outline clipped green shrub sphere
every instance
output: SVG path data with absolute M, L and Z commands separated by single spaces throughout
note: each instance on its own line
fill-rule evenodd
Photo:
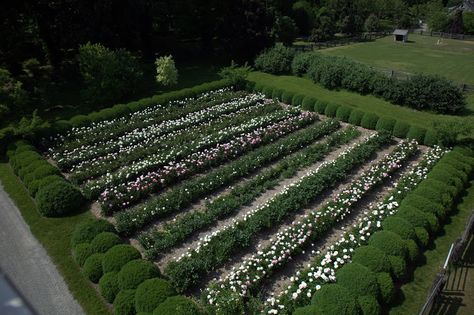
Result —
M 318 310 L 315 305 L 307 305 L 307 306 L 296 308 L 294 312 L 293 311 L 293 315 L 314 315 L 318 314 Z M 320 312 L 319 314 L 321 314 Z
M 432 201 L 424 197 L 417 194 L 410 194 L 402 201 L 401 206 L 406 207 L 412 207 L 424 212 L 432 213 L 441 218 L 445 216 L 446 212 L 445 208 L 440 204 Z
M 411 239 L 407 240 L 406 239 L 408 253 L 408 257 L 411 262 L 415 262 L 418 258 L 420 253 L 419 248 L 415 241 Z
M 389 255 L 389 258 L 391 266 L 392 273 L 396 279 L 400 279 L 404 277 L 406 273 L 406 261 L 401 257 L 397 256 Z
M 294 94 L 294 93 L 286 91 L 284 91 L 281 96 L 282 100 L 281 100 L 282 102 L 287 104 L 291 104 Z
M 124 265 L 118 274 L 118 278 L 119 286 L 121 290 L 128 289 L 134 289 L 145 280 L 153 278 L 160 276 L 160 272 L 156 265 L 149 261 L 142 259 L 136 259 L 138 260 L 133 260 Z
M 439 203 L 446 207 L 446 206 L 450 205 L 453 199 L 452 198 L 448 193 L 443 193 L 442 191 L 438 191 L 437 189 L 429 187 L 417 187 L 419 188 L 415 189 L 413 193 L 415 194 L 423 197 L 434 202 Z
M 324 114 L 327 106 L 329 105 L 325 102 L 320 100 L 318 100 L 315 105 L 315 107 L 316 111 L 320 114 Z
M 410 129 L 410 125 L 406 123 L 401 121 L 397 121 L 394 126 L 393 130 L 393 134 L 395 137 L 402 138 L 406 138 L 408 133 Z
M 320 290 L 315 292 L 312 298 L 311 303 L 316 311 L 311 314 L 358 314 L 358 310 L 357 303 L 353 294 L 350 290 L 343 286 L 339 284 L 328 284 L 322 286 Z
M 60 175 L 60 170 L 55 167 L 51 165 L 44 165 L 34 170 L 33 174 L 33 178 L 36 180 L 41 179 L 47 176 L 52 175 Z
M 364 295 L 366 296 L 362 296 L 358 297 L 357 302 L 361 310 L 361 314 L 364 315 L 379 315 L 381 311 L 381 308 L 376 298 L 370 295 Z
M 414 227 L 422 227 L 428 230 L 429 231 L 431 231 L 430 224 L 428 221 L 426 214 L 428 214 L 413 207 L 407 206 L 401 206 L 398 211 L 396 215 L 398 217 L 400 217 L 406 220 L 411 223 Z
M 361 121 L 363 117 L 365 114 L 366 113 L 360 110 L 353 110 L 350 115 L 349 118 L 348 122 L 351 124 L 360 126 L 361 125 Z
M 29 193 L 33 196 L 35 196 L 40 187 L 43 187 L 48 185 L 54 182 L 64 181 L 64 178 L 60 176 L 56 175 L 50 175 L 43 178 L 37 180 L 33 180 L 28 186 Z
M 302 104 L 302 109 L 305 110 L 310 111 L 314 111 L 315 109 L 315 107 L 316 99 L 311 97 L 304 97 Z
M 390 263 L 386 254 L 381 250 L 373 246 L 362 246 L 355 249 L 352 259 L 353 262 L 360 264 L 367 267 L 370 270 L 374 272 L 390 272 Z
M 392 134 L 396 121 L 394 118 L 381 117 L 377 122 L 375 129 L 378 131 L 386 131 Z
M 267 98 L 271 98 L 272 97 L 273 89 L 272 87 L 266 86 L 265 88 L 264 86 L 262 93 L 263 91 L 263 93 Z
M 395 289 L 394 284 L 392 278 L 389 273 L 386 272 L 382 272 L 377 274 L 377 280 L 380 292 L 380 296 L 382 301 L 386 304 L 388 304 L 394 299 L 395 293 Z
M 423 143 L 425 137 L 426 131 L 426 129 L 419 127 L 415 126 L 411 126 L 407 134 L 407 138 L 416 140 L 419 143 Z
M 431 146 L 437 145 L 439 141 L 438 134 L 433 130 L 428 130 L 425 135 L 423 142 L 424 145 Z
M 135 298 L 135 305 L 138 312 L 153 312 L 156 307 L 163 302 L 169 297 L 176 295 L 176 292 L 172 286 L 169 282 L 163 279 L 156 278 L 146 280 L 137 287 Z
M 169 314 L 170 315 L 199 315 L 200 313 L 199 309 L 195 302 L 190 299 L 186 297 L 181 295 L 176 295 L 178 296 L 173 296 L 169 297 L 162 303 L 158 305 L 153 312 L 153 315 Z
M 82 267 L 84 264 L 87 258 L 88 258 L 94 253 L 89 243 L 80 243 L 82 244 L 77 244 L 73 249 L 73 256 L 77 264 Z
M 378 287 L 376 278 L 374 273 L 372 272 L 366 267 L 357 263 L 353 263 L 345 265 L 336 272 L 337 283 L 345 287 L 353 294 L 358 296 L 361 295 L 371 295 L 376 298 L 378 295 Z
M 404 219 L 399 217 L 387 217 L 382 223 L 383 230 L 389 231 L 393 232 L 397 234 L 403 239 L 407 240 L 408 239 L 416 239 L 416 235 L 415 232 L 414 227 L 411 223 Z
M 76 227 L 71 238 L 71 244 L 74 245 L 81 243 L 91 242 L 97 235 L 103 232 L 115 232 L 114 226 L 109 222 L 105 220 L 101 219 L 91 219 L 82 223 Z
M 283 91 L 282 89 L 273 89 L 272 95 L 272 99 L 276 99 L 281 100 L 282 95 Z
M 73 117 L 69 120 L 69 121 L 73 127 L 81 127 L 89 125 L 92 121 L 87 116 L 83 115 L 77 115 Z
M 340 106 L 339 104 L 329 103 L 326 107 L 324 113 L 326 116 L 331 117 L 335 117 L 336 115 L 337 110 Z
M 347 122 L 348 122 L 350 115 L 352 111 L 352 108 L 347 106 L 341 106 L 337 109 L 336 114 L 336 118 L 342 121 Z
M 407 251 L 406 244 L 402 238 L 398 235 L 392 232 L 388 231 L 378 231 L 371 236 L 368 243 L 372 246 L 378 248 L 388 255 L 393 255 L 398 256 L 403 258 L 406 257 Z
M 373 113 L 366 113 L 362 118 L 361 122 L 361 126 L 364 128 L 371 129 L 375 129 L 378 121 L 379 120 L 379 116 Z
M 417 242 L 420 247 L 422 248 L 426 248 L 429 242 L 429 234 L 425 228 L 421 227 L 415 227 L 415 233 L 417 238 Z
M 134 298 L 135 294 L 135 290 L 121 290 L 116 296 L 113 303 L 114 311 L 114 315 L 135 315 L 137 311 L 135 309 Z
M 130 261 L 141 258 L 141 256 L 137 249 L 130 245 L 122 244 L 120 245 L 116 245 L 107 251 L 104 256 L 102 264 L 104 273 L 116 271 L 116 273 L 120 271 L 122 267 Z
M 117 273 L 115 272 L 108 272 L 110 273 L 106 273 L 100 278 L 99 283 L 99 289 L 101 294 L 104 298 L 104 299 L 110 303 L 112 303 L 120 290 L 119 285 L 118 287 Z
M 304 97 L 305 96 L 301 94 L 297 94 L 293 96 L 292 100 L 291 105 L 295 106 L 299 106 L 302 105 Z
M 101 232 L 92 240 L 91 245 L 92 250 L 96 253 L 104 253 L 114 246 L 122 243 L 122 241 L 118 235 L 112 232 Z
M 80 191 L 70 184 L 66 182 L 60 182 L 58 181 L 44 187 L 40 187 L 36 195 L 36 201 L 39 212 L 43 215 L 49 217 L 54 217 L 61 216 L 72 213 L 82 206 L 85 201 Z
M 102 276 L 103 275 L 102 266 L 102 262 L 103 254 L 99 253 L 97 253 L 92 255 L 88 258 L 86 260 L 83 267 L 83 272 L 87 278 L 91 281 L 95 283 L 97 283 Z

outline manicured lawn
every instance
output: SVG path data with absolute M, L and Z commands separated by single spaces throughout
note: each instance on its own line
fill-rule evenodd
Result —
M 414 73 L 419 72 L 443 75 L 453 81 L 460 83 L 474 84 L 474 67 L 468 65 L 472 65 L 474 61 L 474 41 L 466 41 L 443 39 L 441 44 L 437 46 L 438 37 L 434 37 L 409 34 L 409 42 L 403 44 L 393 41 L 392 35 L 370 42 L 360 43 L 321 50 L 321 53 L 342 56 L 347 56 L 375 67 Z
M 391 309 L 390 314 L 398 315 L 413 314 L 418 314 L 426 299 L 429 290 L 437 273 L 443 264 L 451 245 L 456 238 L 460 237 L 465 227 L 466 221 L 474 207 L 474 181 L 471 181 L 471 185 L 466 191 L 465 195 L 450 218 L 449 224 L 445 225 L 441 236 L 437 237 L 434 242 L 431 249 L 424 253 L 426 261 L 414 271 L 413 279 L 414 280 L 401 287 L 403 299 L 401 304 Z M 471 310 L 461 307 L 457 314 L 469 314 Z
M 90 315 L 95 315 L 112 314 L 97 292 L 83 275 L 80 269 L 74 261 L 71 254 L 70 239 L 75 226 L 92 215 L 88 212 L 69 217 L 61 218 L 43 218 L 37 211 L 34 203 L 24 186 L 15 175 L 8 163 L 0 162 L 0 179 L 6 191 L 20 210 L 23 217 L 29 226 L 34 236 L 40 241 L 59 270 L 73 295 L 78 301 L 86 313 Z
M 318 84 L 314 84 L 309 78 L 290 76 L 277 76 L 260 72 L 252 72 L 249 76 L 249 80 L 270 86 L 314 97 L 324 101 L 353 106 L 360 109 L 378 114 L 379 116 L 392 117 L 425 128 L 431 128 L 434 121 L 442 119 L 463 120 L 467 123 L 474 124 L 474 116 L 466 116 L 462 117 L 458 116 L 441 115 L 414 110 L 406 107 L 395 105 L 374 96 L 368 95 L 362 95 L 344 90 L 337 91 L 326 89 Z M 469 98 L 470 105 L 468 106 L 474 113 L 474 95 Z

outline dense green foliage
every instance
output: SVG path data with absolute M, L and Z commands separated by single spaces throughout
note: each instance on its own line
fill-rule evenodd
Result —
M 87 258 L 83 266 L 83 271 L 87 278 L 91 281 L 95 283 L 97 283 L 102 276 L 103 275 L 102 266 L 102 261 L 103 255 L 102 253 L 92 254 L 89 258 Z
M 138 285 L 148 279 L 154 278 L 160 276 L 160 273 L 157 267 L 151 261 L 140 259 L 136 259 L 138 260 L 133 260 L 124 265 L 118 274 L 118 282 L 120 290 L 131 289 L 136 289 Z
M 349 291 L 358 296 L 369 295 L 375 298 L 379 297 L 378 296 L 379 292 L 377 281 L 375 274 L 366 267 L 357 263 L 353 263 L 345 265 L 336 272 L 337 282 L 340 285 L 348 289 Z
M 85 221 L 76 227 L 73 234 L 71 238 L 71 244 L 76 245 L 82 243 L 88 243 L 92 241 L 96 236 L 103 232 L 115 232 L 114 226 L 109 222 L 105 220 L 101 219 L 91 219 Z
M 153 315 L 169 314 L 170 315 L 199 315 L 200 311 L 195 303 L 191 299 L 181 295 L 176 296 L 168 297 L 165 301 L 159 304 L 157 308 L 153 311 Z
M 101 294 L 105 299 L 107 302 L 112 303 L 113 302 L 117 294 L 120 290 L 118 283 L 117 274 L 116 272 L 110 272 L 105 274 L 100 278 L 99 283 L 99 289 Z
M 136 313 L 135 306 L 134 302 L 135 290 L 121 290 L 117 295 L 114 300 L 113 304 L 114 310 L 114 314 L 117 315 L 135 315 Z
M 79 190 L 72 185 L 64 181 L 55 181 L 45 187 L 40 187 L 35 197 L 38 209 L 42 215 L 49 217 L 54 217 L 67 215 L 72 213 L 75 211 L 80 210 L 85 201 L 85 200 Z
M 104 273 L 113 272 L 119 272 L 124 265 L 133 260 L 141 258 L 141 256 L 137 249 L 136 249 L 130 245 L 117 245 L 108 250 L 105 254 L 103 258 L 102 265 Z
M 146 280 L 137 287 L 135 298 L 135 305 L 138 312 L 152 312 L 159 304 L 163 302 L 168 298 L 172 296 L 177 295 L 171 284 L 165 280 L 157 278 Z
M 322 314 L 346 314 L 350 315 L 354 314 L 358 314 L 358 310 L 357 306 L 356 301 L 350 290 L 343 286 L 339 284 L 330 284 L 323 287 L 313 295 L 311 302 L 314 312 L 309 314 L 317 314 L 319 310 Z
M 276 74 L 286 73 L 290 71 L 294 55 L 295 55 L 294 50 L 291 49 L 282 45 L 277 45 L 273 47 L 265 50 L 258 55 L 255 60 L 255 68 L 264 72 Z

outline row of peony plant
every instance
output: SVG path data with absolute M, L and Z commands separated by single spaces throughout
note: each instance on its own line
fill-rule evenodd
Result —
M 221 167 L 211 171 L 201 176 L 193 178 L 183 182 L 178 186 L 161 195 L 149 199 L 138 206 L 118 213 L 115 216 L 118 230 L 122 233 L 127 234 L 133 233 L 155 220 L 179 211 L 190 205 L 191 203 L 203 198 L 217 190 L 225 187 L 261 168 L 310 144 L 322 136 L 331 133 L 340 126 L 336 120 L 329 120 L 314 125 L 289 135 L 270 144 L 251 151 L 240 158 L 230 162 Z
M 257 253 L 244 260 L 241 265 L 219 281 L 211 283 L 204 293 L 209 304 L 219 307 L 219 301 L 226 296 L 225 291 L 230 290 L 237 293 L 243 297 L 259 289 L 264 279 L 271 276 L 274 272 L 283 266 L 295 256 L 305 250 L 311 242 L 317 241 L 321 237 L 332 229 L 337 223 L 342 221 L 355 210 L 358 202 L 370 193 L 373 188 L 383 183 L 385 179 L 402 167 L 404 163 L 418 151 L 417 141 L 403 141 L 390 153 L 354 180 L 344 189 L 322 207 L 305 215 L 302 221 L 296 221 L 283 231 L 278 233 L 265 248 L 260 249 Z
M 193 98 L 186 98 L 169 102 L 166 104 L 160 104 L 146 108 L 118 118 L 96 122 L 92 122 L 80 127 L 75 127 L 63 134 L 59 134 L 48 139 L 44 139 L 45 143 L 49 146 L 56 148 L 56 150 L 72 149 L 81 145 L 93 143 L 99 140 L 111 139 L 134 129 L 140 128 L 163 121 L 174 119 L 192 112 L 196 111 L 238 98 L 242 97 L 247 94 L 242 91 L 234 91 L 230 88 L 226 88 L 208 92 Z
M 354 168 L 361 165 L 371 158 L 381 146 L 388 143 L 391 139 L 387 133 L 371 135 L 362 142 L 357 144 L 346 150 L 336 159 L 330 162 L 324 162 L 316 169 L 308 172 L 297 181 L 285 187 L 282 191 L 260 206 L 251 210 L 238 220 L 234 220 L 228 225 L 205 236 L 199 240 L 196 247 L 186 252 L 167 265 L 166 273 L 179 291 L 183 292 L 199 282 L 202 276 L 213 270 L 229 259 L 235 252 L 250 245 L 257 232 L 261 232 L 267 228 L 277 225 L 290 215 L 296 213 L 308 205 L 325 190 L 336 185 L 342 179 Z
M 89 190 L 94 191 L 93 196 L 97 197 L 99 193 L 107 188 L 123 184 L 151 171 L 158 169 L 171 163 L 174 163 L 193 154 L 236 139 L 250 133 L 263 128 L 271 128 L 280 124 L 286 124 L 290 123 L 298 125 L 300 121 L 304 124 L 317 119 L 316 115 L 306 115 L 302 116 L 300 111 L 296 109 L 285 111 L 275 111 L 263 116 L 255 117 L 243 123 L 225 128 L 219 130 L 210 134 L 199 137 L 181 146 L 172 146 L 170 150 L 156 153 L 124 166 L 119 169 L 115 172 L 109 173 L 96 179 L 89 181 L 85 186 L 85 190 Z
M 406 197 L 408 193 L 415 189 L 426 176 L 431 169 L 441 158 L 447 152 L 439 147 L 434 147 L 427 152 L 421 162 L 416 165 L 399 180 L 390 194 L 381 201 L 368 210 L 364 211 L 364 216 L 347 232 L 324 253 L 317 253 L 313 260 L 307 267 L 302 270 L 297 271 L 295 275 L 291 278 L 291 284 L 278 296 L 268 298 L 265 304 L 263 313 L 268 314 L 291 314 L 294 309 L 299 306 L 308 304 L 313 294 L 320 289 L 323 284 L 336 281 L 335 271 L 351 260 L 353 251 L 358 247 L 366 244 L 369 236 L 382 228 L 381 222 L 386 218 L 395 214 L 402 200 Z
M 141 234 L 139 238 L 141 244 L 146 250 L 146 255 L 151 258 L 155 258 L 164 251 L 184 240 L 195 232 L 211 225 L 219 220 L 235 213 L 243 206 L 249 204 L 266 191 L 272 188 L 282 180 L 291 177 L 298 171 L 322 159 L 329 153 L 341 145 L 347 143 L 360 135 L 360 131 L 352 127 L 350 127 L 325 137 L 325 141 L 316 143 L 303 149 L 295 154 L 285 158 L 272 168 L 266 170 L 249 180 L 238 186 L 233 188 L 230 192 L 209 201 L 205 205 L 202 209 L 184 214 L 183 216 L 177 218 L 160 228 L 156 228 Z
M 195 143 L 206 136 L 210 136 L 221 130 L 247 123 L 254 118 L 283 110 L 282 107 L 275 103 L 260 103 L 256 105 L 241 109 L 236 112 L 225 114 L 214 120 L 177 130 L 169 133 L 159 138 L 152 138 L 139 144 L 122 148 L 117 152 L 111 152 L 80 163 L 73 167 L 74 172 L 71 174 L 70 179 L 75 182 L 80 183 L 114 171 L 123 166 L 140 160 L 178 147 L 182 147 L 191 143 Z
M 115 152 L 127 147 L 150 141 L 150 139 L 159 138 L 167 133 L 200 123 L 204 123 L 217 118 L 224 114 L 234 112 L 240 109 L 249 107 L 263 101 L 263 95 L 255 94 L 249 94 L 242 98 L 228 102 L 223 103 L 197 111 L 172 119 L 161 121 L 155 124 L 149 125 L 143 128 L 137 128 L 112 139 L 101 139 L 89 144 L 83 144 L 71 150 L 65 149 L 58 151 L 50 151 L 51 156 L 63 170 L 72 170 L 74 165 L 111 152 Z
M 298 116 L 292 117 L 265 127 L 261 127 L 231 139 L 230 141 L 222 143 L 218 143 L 213 147 L 204 149 L 200 151 L 192 153 L 182 159 L 175 159 L 156 169 L 153 167 L 155 163 L 148 164 L 143 165 L 143 169 L 152 169 L 141 176 L 137 169 L 133 169 L 126 173 L 120 172 L 124 178 L 118 177 L 111 177 L 112 183 L 106 186 L 100 195 L 99 201 L 103 207 L 109 210 L 119 210 L 148 196 L 149 192 L 156 192 L 165 187 L 182 179 L 198 173 L 202 171 L 226 162 L 239 156 L 261 145 L 272 142 L 294 131 L 307 126 L 314 122 L 317 118 L 314 114 L 302 113 Z M 91 191 L 91 186 L 96 192 L 98 187 L 104 188 L 97 183 L 88 182 L 85 186 L 85 191 Z M 135 178 L 129 175 L 137 173 L 137 171 L 139 176 Z M 178 152 L 183 152 L 178 148 Z M 157 165 L 165 163 L 156 163 Z M 132 180 L 125 181 L 130 178 Z

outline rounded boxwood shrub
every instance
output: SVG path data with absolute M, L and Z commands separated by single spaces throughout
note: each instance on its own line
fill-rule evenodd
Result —
M 141 256 L 137 249 L 130 245 L 120 244 L 121 245 L 116 245 L 110 249 L 106 252 L 103 258 L 102 265 L 104 273 L 116 271 L 116 273 L 120 271 L 122 267 L 130 261 L 141 258 Z
M 350 115 L 349 118 L 348 122 L 351 124 L 360 126 L 361 125 L 361 121 L 363 117 L 365 114 L 366 113 L 360 110 L 353 110 Z
M 33 179 L 33 173 L 37 168 L 48 165 L 48 164 L 49 163 L 42 159 L 38 160 L 36 160 L 24 167 L 21 167 L 18 172 L 19 177 L 20 177 L 24 182 L 27 175 L 28 175 L 32 176 L 29 178 Z
M 319 100 L 317 102 L 316 100 L 315 107 L 316 111 L 320 114 L 324 114 L 327 106 L 328 104 L 326 102 Z
M 404 277 L 406 273 L 406 260 L 401 257 L 397 256 L 389 255 L 389 258 L 392 272 L 393 276 L 397 279 L 400 279 Z
M 117 273 L 115 272 L 108 272 L 110 273 L 106 273 L 100 278 L 99 283 L 99 289 L 101 294 L 104 298 L 104 299 L 110 303 L 112 303 L 120 290 L 119 285 L 118 287 Z
M 413 240 L 417 238 L 415 232 L 414 227 L 411 223 L 404 219 L 399 217 L 387 217 L 382 223 L 383 230 L 390 231 L 395 233 L 399 235 L 401 238 L 406 240 L 411 239 Z
M 426 129 L 416 126 L 411 126 L 407 134 L 407 138 L 416 140 L 419 143 L 423 143 L 425 137 L 426 131 Z
M 395 295 L 395 289 L 393 281 L 389 273 L 385 272 L 382 272 L 377 274 L 377 282 L 379 287 L 381 300 L 385 303 L 388 304 L 392 301 Z
M 88 116 L 84 115 L 77 115 L 73 117 L 69 120 L 69 121 L 73 127 L 81 127 L 89 125 L 92 122 Z
M 181 295 L 176 295 L 178 296 L 173 296 L 169 297 L 162 303 L 158 305 L 153 312 L 153 315 L 160 315 L 164 314 L 175 315 L 197 315 L 201 313 L 198 307 L 195 302 L 190 299 L 186 297 Z
M 442 159 L 433 167 L 432 172 L 435 171 L 442 170 L 450 175 L 447 179 L 450 177 L 456 177 L 462 180 L 463 184 L 467 182 L 468 178 L 467 174 L 446 163 L 444 163 Z
M 56 175 L 50 175 L 43 178 L 36 180 L 32 181 L 28 186 L 28 189 L 31 195 L 35 196 L 40 187 L 43 187 L 48 185 L 51 183 L 60 181 L 64 181 L 64 178 L 60 176 Z
M 444 207 L 441 204 L 433 202 L 425 197 L 415 194 L 410 194 L 402 201 L 401 206 L 409 206 L 417 209 L 424 212 L 434 213 L 438 217 L 444 217 L 446 212 Z
M 352 110 L 352 108 L 347 106 L 341 106 L 337 109 L 336 114 L 336 118 L 337 118 L 342 121 L 347 122 L 348 122 L 350 114 L 351 114 Z
M 84 264 L 87 258 L 89 258 L 94 253 L 89 243 L 81 243 L 76 245 L 73 249 L 73 256 L 77 264 L 82 267 Z
M 304 97 L 305 96 L 301 94 L 297 94 L 293 96 L 292 100 L 291 105 L 295 106 L 299 106 L 302 105 Z
M 137 287 L 135 297 L 135 305 L 138 312 L 152 312 L 157 306 L 165 301 L 169 297 L 173 296 L 177 294 L 171 284 L 167 281 L 163 279 L 156 278 L 146 280 Z
M 445 182 L 433 179 L 424 179 L 420 184 L 417 189 L 418 190 L 423 189 L 427 189 L 434 190 L 440 193 L 447 194 L 452 198 L 457 195 L 457 191 L 456 187 L 445 183 Z
M 429 231 L 431 231 L 430 224 L 428 221 L 426 214 L 427 214 L 413 207 L 409 206 L 401 206 L 397 212 L 395 216 L 403 218 L 409 222 L 415 227 L 422 227 Z
M 374 272 L 390 272 L 390 263 L 387 256 L 384 252 L 377 248 L 373 246 L 362 246 L 355 249 L 352 259 L 353 262 L 358 263 L 366 267 L 370 270 Z
M 86 260 L 83 267 L 83 271 L 86 277 L 91 281 L 95 283 L 97 283 L 102 276 L 103 275 L 102 266 L 102 262 L 103 254 L 101 253 L 97 253 L 92 255 L 88 258 Z
M 460 171 L 464 172 L 465 173 L 471 173 L 472 169 L 472 168 L 471 164 L 467 163 L 462 160 L 460 160 L 454 156 L 448 153 L 444 156 L 440 162 L 443 164 L 447 164 L 452 166 Z M 465 160 L 469 159 L 466 157 L 464 157 Z
M 429 238 L 429 234 L 425 228 L 421 227 L 416 227 L 414 228 L 417 240 L 418 245 L 423 248 L 426 248 L 427 244 L 428 246 Z
M 142 259 L 136 259 L 138 260 L 133 260 L 124 265 L 118 274 L 118 278 L 119 286 L 121 290 L 128 289 L 135 289 L 139 284 L 148 279 L 154 278 L 160 276 L 160 272 L 156 265 L 149 261 Z
M 437 145 L 439 141 L 438 134 L 433 130 L 427 130 L 427 131 L 424 138 L 423 143 L 428 146 L 432 146 Z
M 418 258 L 420 252 L 418 246 L 414 240 L 410 239 L 408 240 L 406 240 L 408 252 L 408 256 L 411 262 L 415 262 Z
M 450 205 L 453 200 L 449 195 L 440 191 L 424 186 L 426 187 L 419 187 L 413 191 L 413 193 L 419 196 L 421 196 L 425 198 L 434 202 L 439 203 L 446 207 L 446 206 Z
M 364 128 L 369 129 L 375 129 L 378 121 L 379 120 L 379 116 L 373 113 L 366 113 L 362 118 L 361 122 L 361 126 Z
M 358 296 L 361 295 L 370 295 L 377 298 L 378 294 L 378 287 L 376 278 L 374 273 L 372 272 L 366 267 L 357 263 L 352 263 L 345 265 L 336 272 L 337 283 L 342 286 L 346 287 L 351 293 Z
M 39 212 L 43 215 L 49 217 L 54 217 L 66 215 L 75 211 L 82 206 L 85 201 L 80 191 L 70 184 L 64 181 L 62 182 L 57 181 L 43 187 L 40 187 L 36 195 L 36 201 Z
M 135 315 L 137 311 L 136 312 L 134 300 L 135 294 L 135 290 L 121 290 L 116 296 L 113 303 L 114 311 L 114 315 Z
M 81 243 L 86 243 L 90 242 L 99 234 L 103 232 L 115 232 L 114 226 L 109 222 L 105 220 L 101 219 L 91 219 L 82 223 L 76 227 L 71 238 L 71 244 L 74 245 Z
M 326 107 L 324 112 L 324 116 L 325 115 L 329 117 L 335 117 L 336 115 L 337 109 L 342 105 L 332 103 L 328 103 Z
M 57 133 L 61 134 L 65 133 L 71 129 L 72 128 L 72 124 L 67 120 L 59 120 L 55 122 L 54 122 L 52 126 L 52 127 Z
M 36 180 L 41 179 L 47 176 L 54 175 L 59 175 L 61 174 L 59 170 L 55 167 L 51 165 L 48 164 L 48 165 L 41 166 L 34 170 L 33 174 L 33 178 Z
M 395 137 L 402 138 L 406 138 L 408 133 L 410 129 L 410 125 L 406 123 L 401 121 L 397 121 L 394 126 L 393 130 L 393 134 Z
M 262 93 L 266 96 L 264 97 L 270 98 L 272 97 L 273 89 L 273 88 L 269 86 L 265 86 L 263 89 Z
M 318 310 L 315 305 L 307 305 L 307 306 L 296 308 L 294 312 L 293 311 L 293 315 L 313 315 L 318 314 L 318 311 Z M 323 314 L 321 313 L 319 313 L 319 314 Z
M 122 241 L 118 235 L 112 232 L 102 232 L 99 234 L 92 240 L 91 245 L 92 250 L 96 253 L 104 253 L 114 246 L 122 243 Z
M 311 111 L 315 111 L 315 109 L 316 99 L 311 97 L 304 97 L 302 104 L 302 109 L 304 110 Z
M 364 315 L 379 315 L 381 311 L 381 310 L 380 306 L 375 297 L 369 295 L 366 295 L 358 297 L 357 302 L 361 310 L 361 314 Z
M 282 95 L 283 91 L 282 89 L 273 89 L 272 95 L 272 99 L 276 99 L 281 100 Z
M 370 236 L 368 244 L 380 249 L 387 255 L 392 255 L 399 256 L 403 258 L 406 257 L 407 251 L 406 243 L 404 241 L 401 237 L 393 232 L 387 231 L 379 231 Z
M 392 134 L 396 121 L 394 118 L 381 117 L 377 122 L 375 129 L 378 131 L 387 131 Z
M 291 104 L 293 96 L 294 96 L 294 93 L 286 91 L 284 91 L 281 96 L 282 100 L 281 101 L 286 104 Z
M 328 284 L 322 286 L 320 290 L 315 293 L 312 298 L 311 303 L 314 308 L 315 312 L 310 314 L 349 314 L 358 314 L 358 310 L 357 303 L 355 299 L 354 295 L 350 290 L 343 286 L 339 284 Z

